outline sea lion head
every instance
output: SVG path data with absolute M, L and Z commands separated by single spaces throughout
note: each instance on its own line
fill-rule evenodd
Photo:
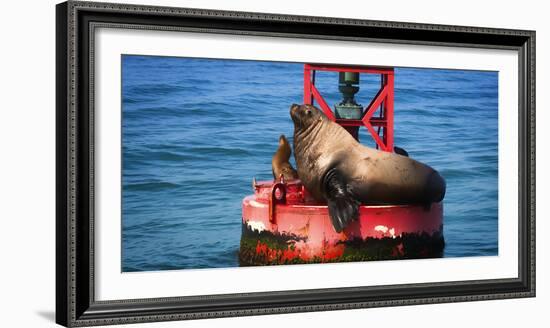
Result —
M 295 130 L 302 130 L 307 128 L 312 125 L 317 124 L 325 118 L 326 118 L 322 111 L 314 106 L 305 104 L 304 105 L 292 104 L 290 108 L 290 115 L 294 123 Z
M 272 170 L 274 179 L 278 180 L 282 174 L 284 178 L 286 180 L 298 179 L 298 175 L 296 171 L 292 166 L 289 161 L 291 154 L 291 148 L 289 143 L 285 136 L 281 135 L 279 138 L 279 145 L 277 150 L 272 158 Z
M 283 134 L 281 134 L 279 138 L 279 146 L 284 147 L 290 147 L 287 138 L 286 140 L 286 136 Z
M 280 135 L 279 140 L 279 147 L 276 154 L 280 153 L 280 159 L 284 161 L 288 161 L 291 155 L 291 148 L 289 143 L 285 136 L 286 135 Z

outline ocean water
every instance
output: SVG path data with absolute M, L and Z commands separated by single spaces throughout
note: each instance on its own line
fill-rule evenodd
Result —
M 252 193 L 252 179 L 271 180 L 271 157 L 276 149 L 279 135 L 284 133 L 292 143 L 293 126 L 289 114 L 289 104 L 303 102 L 303 65 L 295 63 L 200 59 L 124 55 L 122 59 L 122 166 L 122 271 L 231 267 L 237 266 L 241 227 L 241 202 L 244 196 Z M 412 157 L 437 169 L 447 181 L 447 192 L 444 201 L 444 215 L 445 257 L 485 256 L 498 254 L 498 72 L 395 68 L 395 145 L 406 149 Z M 336 104 L 341 98 L 337 88 L 337 73 L 319 72 L 315 82 L 329 104 Z M 361 75 L 361 91 L 356 96 L 358 102 L 367 105 L 377 89 L 379 78 Z M 360 138 L 362 143 L 373 146 L 372 140 L 362 128 Z

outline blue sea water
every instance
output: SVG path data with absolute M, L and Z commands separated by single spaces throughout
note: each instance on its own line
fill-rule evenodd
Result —
M 271 180 L 271 157 L 276 149 L 279 135 L 284 134 L 292 140 L 293 127 L 289 114 L 290 103 L 301 103 L 303 95 L 303 65 L 295 63 L 200 59 L 123 55 L 122 60 L 122 153 L 123 157 L 122 190 L 122 271 L 229 267 L 238 266 L 238 253 L 241 229 L 241 202 L 243 197 L 252 193 L 252 179 Z M 395 144 L 407 150 L 412 157 L 437 169 L 447 181 L 444 209 L 445 257 L 498 255 L 498 72 L 395 68 Z M 337 103 L 341 98 L 337 88 L 337 73 L 322 72 L 317 75 L 316 84 L 330 105 Z M 379 78 L 361 75 L 361 89 L 356 98 L 362 105 L 367 105 L 379 85 Z M 373 147 L 371 139 L 362 128 L 360 141 Z

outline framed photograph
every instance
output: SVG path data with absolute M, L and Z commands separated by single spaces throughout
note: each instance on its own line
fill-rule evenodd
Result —
M 57 130 L 56 322 L 67 327 L 389 306 L 527 297 L 535 297 L 535 31 L 361 20 L 71 1 L 57 5 L 56 106 Z

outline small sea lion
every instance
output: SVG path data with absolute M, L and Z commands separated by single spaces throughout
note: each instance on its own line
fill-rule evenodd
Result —
M 317 201 L 326 201 L 335 231 L 340 232 L 352 221 L 357 219 L 360 204 L 421 204 L 427 206 L 444 198 L 446 186 L 444 179 L 432 168 L 411 158 L 393 153 L 380 151 L 360 144 L 342 127 L 329 119 L 317 108 L 311 105 L 294 105 L 290 109 L 290 114 L 294 124 L 294 152 L 298 174 L 305 187 Z
M 285 180 L 289 180 L 298 179 L 298 175 L 296 170 L 292 166 L 289 161 L 291 154 L 291 148 L 289 143 L 285 136 L 281 135 L 279 138 L 279 145 L 277 150 L 273 156 L 272 161 L 272 172 L 275 180 L 279 179 L 282 174 Z

